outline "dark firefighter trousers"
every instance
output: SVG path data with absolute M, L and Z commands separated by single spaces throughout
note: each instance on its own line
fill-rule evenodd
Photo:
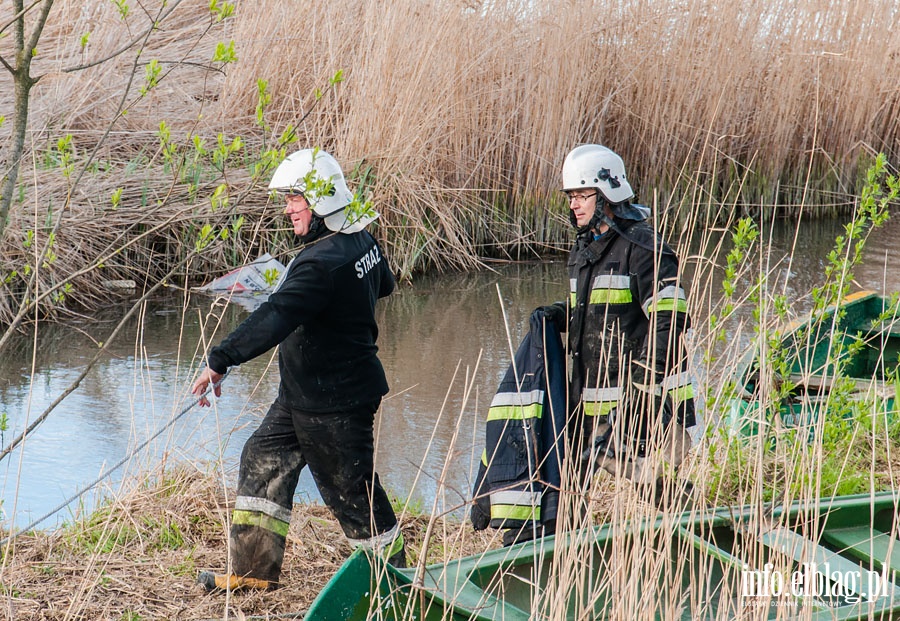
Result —
M 351 544 L 366 547 L 387 558 L 403 551 L 403 542 L 393 509 L 374 469 L 373 417 L 380 402 L 348 412 L 313 415 L 290 409 L 276 401 L 270 408 L 259 427 L 246 442 L 241 457 L 237 495 L 230 537 L 233 574 L 278 582 L 281 571 L 294 494 L 302 469 L 308 466 L 324 502 L 336 517 Z

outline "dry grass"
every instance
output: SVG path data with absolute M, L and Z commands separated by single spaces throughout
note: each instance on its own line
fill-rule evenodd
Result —
M 224 571 L 227 538 L 225 522 L 232 493 L 225 493 L 219 477 L 183 468 L 149 477 L 138 489 L 115 498 L 97 512 L 78 518 L 75 524 L 51 533 L 20 535 L 5 551 L 1 575 L 0 619 L 83 619 L 87 620 L 156 619 L 218 619 L 257 615 L 282 615 L 304 611 L 351 551 L 336 522 L 324 506 L 296 504 L 289 534 L 281 589 L 269 593 L 208 595 L 195 581 L 199 569 Z M 430 548 L 435 555 L 461 556 L 489 547 L 489 536 L 440 521 Z M 406 516 L 400 521 L 415 561 L 428 520 L 422 516 Z
M 266 217 L 262 189 L 251 182 L 245 167 L 289 125 L 298 123 L 299 142 L 328 148 L 350 169 L 365 174 L 368 189 L 383 217 L 376 229 L 399 273 L 407 276 L 426 268 L 470 268 L 484 256 L 531 257 L 566 246 L 568 227 L 557 191 L 561 160 L 571 147 L 586 140 L 605 143 L 623 155 L 642 201 L 653 205 L 675 230 L 693 231 L 740 212 L 833 213 L 851 205 L 862 162 L 877 150 L 898 156 L 900 34 L 890 27 L 898 9 L 890 0 L 853 3 L 673 0 L 666 2 L 500 2 L 369 2 L 323 3 L 264 0 L 221 23 L 210 18 L 205 0 L 183 0 L 148 42 L 140 59 L 130 51 L 105 64 L 72 73 L 66 69 L 98 60 L 138 36 L 159 8 L 157 1 L 133 7 L 124 27 L 113 3 L 57 2 L 41 44 L 34 73 L 44 75 L 34 92 L 22 193 L 0 247 L 6 273 L 25 269 L 31 253 L 21 245 L 29 229 L 42 238 L 68 202 L 56 252 L 71 257 L 42 275 L 44 287 L 102 260 L 100 248 L 130 243 L 129 252 L 79 281 L 69 300 L 88 307 L 103 299 L 98 283 L 136 273 L 154 279 L 185 257 L 202 225 L 227 226 L 228 216 L 247 215 L 249 233 L 210 252 L 201 272 L 218 271 L 279 244 L 278 226 Z M 218 133 L 242 136 L 248 146 L 223 174 L 210 172 L 196 188 L 164 166 L 156 133 L 164 120 L 181 146 L 195 133 L 211 145 Z M 59 137 L 72 133 L 78 163 L 94 150 L 106 173 L 89 172 L 71 194 L 58 168 L 44 163 Z M 268 133 L 255 123 L 258 79 L 269 81 Z M 223 68 L 209 63 L 216 43 L 233 39 L 239 61 Z M 164 73 L 158 87 L 139 97 L 148 60 L 159 59 Z M 208 198 L 217 183 L 227 183 L 231 200 L 228 210 L 211 213 Z M 110 193 L 119 186 L 125 190 L 120 213 L 110 213 Z M 0 111 L 11 110 L 11 88 L 0 88 Z M 0 317 L 9 317 L 12 301 L 3 295 Z M 344 81 L 332 88 L 328 80 L 342 69 Z M 134 238 L 164 222 L 157 236 Z M 0 42 L 0 55 L 9 56 L 9 38 Z M 88 47 L 80 49 L 79 36 L 90 31 Z M 0 23 L 9 17 L 9 4 L 0 6 Z M 122 101 L 129 112 L 113 122 Z M 325 96 L 315 105 L 315 89 Z
M 336 522 L 324 506 L 295 505 L 288 541 L 281 588 L 274 592 L 208 596 L 193 580 L 200 569 L 224 570 L 227 534 L 225 525 L 233 492 L 224 490 L 220 475 L 182 468 L 148 475 L 134 489 L 109 500 L 97 511 L 76 517 L 73 524 L 53 532 L 21 535 L 4 550 L 0 579 L 0 619 L 118 620 L 125 619 L 238 619 L 253 615 L 280 619 L 305 610 L 351 551 Z M 630 483 L 604 473 L 596 478 L 587 494 L 564 494 L 561 518 L 569 530 L 605 522 L 622 529 L 630 520 L 654 518 L 658 512 L 639 497 Z M 651 532 L 633 539 L 634 547 L 614 545 L 619 561 L 631 568 L 599 582 L 603 589 L 613 586 L 618 594 L 612 608 L 631 619 L 647 606 L 646 592 L 639 585 L 654 583 L 662 560 L 680 552 L 669 550 L 665 541 Z M 412 563 L 419 559 L 426 530 L 430 532 L 427 563 L 442 562 L 499 547 L 497 531 L 473 532 L 469 525 L 438 518 L 429 531 L 429 516 L 407 514 L 400 518 Z M 566 618 L 567 584 L 596 582 L 585 562 L 592 548 L 586 542 L 569 548 L 553 564 L 548 582 L 555 585 L 554 575 L 567 577 L 545 592 L 539 605 L 548 618 Z M 681 474 L 696 481 L 699 494 L 710 494 L 713 462 L 706 446 L 701 445 Z M 738 493 L 745 501 L 759 502 L 761 473 L 753 463 L 735 476 L 740 481 Z M 896 452 L 874 472 L 896 476 L 900 466 Z M 769 465 L 787 459 L 805 459 L 815 469 L 817 451 L 768 459 Z M 696 507 L 697 516 L 706 514 L 702 500 Z M 738 618 L 756 618 L 752 609 Z M 708 504 L 722 504 L 720 497 Z M 795 498 L 781 498 L 787 505 Z
M 268 80 L 273 99 L 267 114 L 274 136 L 312 110 L 298 129 L 300 142 L 329 148 L 346 166 L 367 173 L 368 188 L 383 216 L 376 230 L 400 273 L 472 266 L 484 255 L 528 256 L 565 246 L 569 229 L 555 191 L 565 151 L 581 141 L 601 141 L 624 155 L 631 178 L 679 248 L 714 248 L 723 241 L 706 227 L 743 211 L 803 214 L 829 213 L 852 202 L 860 161 L 876 150 L 899 156 L 900 32 L 890 28 L 898 8 L 889 0 L 853 3 L 673 0 L 666 2 L 463 2 L 322 3 L 263 0 L 222 24 L 210 23 L 203 0 L 184 0 L 142 57 L 207 65 L 216 41 L 234 38 L 239 59 L 225 74 L 191 64 L 163 63 L 173 71 L 143 100 L 137 95 L 144 66 L 127 54 L 110 63 L 70 75 L 61 69 L 98 58 L 138 34 L 146 20 L 136 7 L 123 30 L 112 3 L 58 1 L 35 67 L 46 74 L 34 93 L 26 172 L 0 251 L 3 274 L 37 268 L 39 293 L 76 276 L 67 302 L 44 302 L 52 310 L 98 306 L 111 299 L 102 281 L 125 278 L 153 282 L 173 270 L 177 281 L 203 277 L 265 251 L 287 252 L 289 241 L 246 167 L 272 138 L 254 124 L 257 79 Z M 40 619 L 217 618 L 302 611 L 349 552 L 335 523 L 320 509 L 298 506 L 293 520 L 283 590 L 264 596 L 207 597 L 192 583 L 197 569 L 224 567 L 228 497 L 216 477 L 180 471 L 166 474 L 67 530 L 18 538 L 3 557 L 3 616 Z M 737 498 L 759 501 L 764 481 L 781 460 L 816 474 L 823 448 L 778 455 L 774 462 L 751 450 L 744 468 L 733 473 L 732 487 L 709 488 L 716 460 L 704 443 L 685 472 L 716 505 Z M 218 132 L 244 136 L 248 146 L 222 173 L 205 168 L 197 190 L 164 163 L 155 133 L 164 119 L 181 145 L 192 132 L 213 143 Z M 616 482 L 602 477 L 588 499 L 591 513 L 618 520 L 648 510 Z M 50 156 L 60 135 L 73 134 L 77 164 L 98 146 L 96 164 L 74 190 Z M 496 545 L 494 533 L 475 538 L 469 529 L 445 523 L 433 530 L 449 558 Z M 872 433 L 852 448 L 872 462 L 863 474 L 898 471 L 891 439 Z M 244 232 L 189 258 L 201 225 L 226 228 L 239 213 L 248 218 Z M 693 314 L 705 317 L 715 310 L 713 266 L 701 265 L 691 286 Z M 14 314 L 25 281 L 12 281 L 0 295 L 0 323 Z M 45 266 L 34 256 L 66 204 L 54 247 L 57 258 Z M 720 353 L 718 370 L 734 368 L 746 326 L 731 330 L 733 346 Z M 125 99 L 129 111 L 101 144 L 135 65 L 138 78 Z M 230 207 L 213 212 L 207 200 L 217 183 L 229 185 Z M 125 539 L 103 552 L 83 541 L 120 533 Z M 425 518 L 404 521 L 412 541 L 424 536 Z M 0 114 L 11 108 L 6 74 L 0 84 Z M 172 535 L 175 524 L 185 542 L 175 550 L 160 544 Z M 764 250 L 749 274 L 770 274 Z M 92 40 L 84 54 L 77 47 L 78 35 L 89 30 Z M 342 85 L 325 87 L 339 68 L 346 75 Z M 122 205 L 113 210 L 109 196 L 122 187 Z M 700 378 L 717 395 L 719 376 Z M 769 310 L 759 319 L 763 327 L 778 321 Z M 325 98 L 313 108 L 315 88 L 326 88 Z M 10 3 L 1 4 L 0 23 L 6 23 Z M 711 346 L 700 333 L 695 352 Z M 36 231 L 35 243 L 25 246 L 27 231 Z M 810 482 L 802 495 L 816 496 Z

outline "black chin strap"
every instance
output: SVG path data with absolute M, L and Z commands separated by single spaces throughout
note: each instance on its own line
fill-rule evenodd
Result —
M 569 208 L 569 219 L 571 224 L 576 231 L 576 235 L 580 236 L 584 235 L 593 229 L 598 228 L 600 224 L 605 223 L 612 228 L 615 226 L 605 213 L 605 201 L 602 205 L 598 199 L 594 213 L 590 221 L 584 226 L 578 227 L 577 220 L 574 211 Z
M 590 230 L 598 229 L 601 224 L 606 224 L 610 229 L 614 230 L 625 237 L 612 220 L 605 214 L 605 207 L 606 203 L 601 204 L 598 202 L 591 220 L 584 226 L 579 227 L 574 212 L 570 208 L 569 213 L 570 224 L 576 229 L 576 235 L 581 236 L 587 234 Z
M 646 242 L 637 240 L 630 236 L 618 226 L 616 222 L 604 213 L 601 216 L 601 221 L 607 225 L 612 230 L 632 244 L 650 252 L 657 252 L 674 256 L 675 252 L 660 243 L 657 247 Z
M 313 211 L 308 233 L 299 237 L 300 242 L 304 244 L 308 243 L 314 240 L 327 230 L 323 218 L 317 215 Z

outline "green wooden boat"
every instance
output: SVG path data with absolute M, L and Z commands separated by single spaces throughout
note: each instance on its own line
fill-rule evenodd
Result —
M 900 542 L 897 537 L 897 506 L 900 494 L 882 493 L 824 499 L 817 503 L 796 503 L 787 508 L 769 506 L 716 509 L 607 524 L 444 563 L 400 570 L 357 550 L 323 589 L 305 617 L 307 621 L 428 620 L 525 621 L 531 619 L 767 619 L 782 618 L 835 619 L 890 618 L 900 612 Z
M 848 296 L 838 305 L 827 309 L 818 320 L 810 318 L 795 323 L 786 331 L 782 341 L 787 373 L 761 372 L 759 350 L 750 351 L 739 364 L 735 376 L 736 396 L 729 401 L 728 424 L 743 435 L 752 436 L 767 431 L 772 424 L 787 427 L 807 426 L 812 430 L 826 408 L 836 409 L 832 395 L 836 386 L 841 385 L 849 389 L 850 400 L 870 403 L 881 413 L 894 417 L 897 387 L 890 374 L 897 366 L 900 359 L 900 317 L 896 316 L 889 299 L 865 290 Z M 764 405 L 772 402 L 772 395 L 779 386 L 786 389 L 787 397 L 781 401 L 776 411 Z

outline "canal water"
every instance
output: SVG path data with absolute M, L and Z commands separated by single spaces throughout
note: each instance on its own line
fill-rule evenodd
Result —
M 216 343 L 248 314 L 242 306 L 198 294 L 187 296 L 175 293 L 154 298 L 113 344 L 109 354 L 22 445 L 0 462 L 0 519 L 4 528 L 26 526 L 90 483 L 169 423 L 173 424 L 98 487 L 39 525 L 49 529 L 71 518 L 80 507 L 93 508 L 99 494 L 115 494 L 137 474 L 177 463 L 189 463 L 206 472 L 223 471 L 228 480 L 235 481 L 239 451 L 277 393 L 277 364 L 271 352 L 234 370 L 223 384 L 223 395 L 209 408 L 189 407 L 195 399 L 187 393 L 206 343 Z M 477 272 L 428 276 L 400 286 L 396 293 L 379 304 L 380 353 L 391 387 L 377 419 L 377 468 L 386 487 L 398 496 L 409 497 L 421 510 L 462 514 L 483 444 L 483 423 L 487 408 L 514 350 L 527 329 L 528 314 L 537 306 L 564 298 L 567 285 L 563 259 L 497 265 Z M 8 423 L 0 442 L 4 447 L 74 381 L 128 306 L 121 306 L 76 323 L 40 326 L 35 334 L 15 339 L 0 356 L 0 412 Z M 785 223 L 774 226 L 766 255 L 774 277 L 788 283 L 786 291 L 800 312 L 809 303 L 808 291 L 822 281 L 828 251 L 843 222 L 819 221 L 796 226 Z M 885 292 L 900 291 L 900 252 L 896 245 L 900 223 L 891 222 L 873 235 L 853 287 Z M 687 273 L 697 275 L 691 298 L 696 302 L 695 323 L 702 324 L 709 301 L 720 296 L 719 277 L 699 277 L 713 264 L 706 249 L 682 251 Z M 296 492 L 296 501 L 321 501 L 309 474 L 305 471 Z

